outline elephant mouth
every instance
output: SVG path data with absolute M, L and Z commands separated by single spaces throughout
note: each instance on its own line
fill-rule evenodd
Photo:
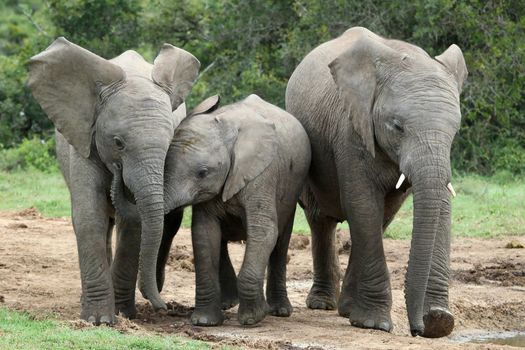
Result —
M 134 205 L 136 205 L 136 201 L 134 196 L 130 189 L 125 185 L 123 181 L 122 180 L 124 198 L 125 200 Z

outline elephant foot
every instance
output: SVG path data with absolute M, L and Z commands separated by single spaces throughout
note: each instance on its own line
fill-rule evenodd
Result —
M 449 310 L 441 307 L 432 307 L 423 317 L 424 326 L 424 330 L 421 336 L 429 338 L 436 338 L 443 337 L 449 335 L 452 331 L 454 327 L 454 317 Z
M 82 319 L 94 325 L 108 325 L 110 326 L 116 324 L 115 310 L 114 306 L 90 305 L 86 305 L 82 307 L 81 317 Z
M 244 302 L 241 300 L 238 312 L 238 320 L 241 325 L 248 325 L 246 326 L 254 325 L 258 323 L 264 319 L 269 310 L 269 306 L 263 298 L 261 301 L 254 303 L 253 301 L 249 302 Z
M 274 300 L 271 298 L 268 299 L 269 309 L 269 314 L 273 316 L 282 317 L 288 317 L 292 314 L 293 308 L 288 298 L 288 297 L 285 296 L 277 300 Z
M 236 285 L 231 288 L 226 288 L 223 290 L 222 284 L 221 287 L 221 306 L 222 310 L 227 310 L 239 304 L 239 300 Z
M 391 332 L 393 328 L 393 324 L 389 312 L 382 311 L 378 310 L 372 310 L 362 309 L 356 306 L 351 306 L 349 312 L 349 318 L 351 325 L 359 328 L 376 329 L 381 330 L 387 332 Z
M 307 307 L 311 309 L 334 310 L 337 304 L 337 299 L 335 291 L 329 290 L 322 288 L 318 287 L 314 284 L 311 289 L 307 297 L 306 302 Z
M 218 326 L 222 324 L 224 320 L 224 316 L 220 308 L 216 307 L 210 307 L 206 308 L 195 308 L 195 309 L 191 316 L 191 323 L 196 326 Z
M 137 312 L 134 301 L 132 302 L 120 303 L 116 304 L 115 308 L 115 312 L 117 315 L 121 315 L 126 318 L 131 319 L 132 319 L 136 318 Z

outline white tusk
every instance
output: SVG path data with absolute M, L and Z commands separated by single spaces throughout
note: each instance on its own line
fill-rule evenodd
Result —
M 400 188 L 403 183 L 405 179 L 406 178 L 404 174 L 402 173 L 400 176 L 395 188 L 398 189 Z
M 453 197 L 456 197 L 456 193 L 451 183 L 448 183 L 447 186 L 448 191 L 450 192 Z

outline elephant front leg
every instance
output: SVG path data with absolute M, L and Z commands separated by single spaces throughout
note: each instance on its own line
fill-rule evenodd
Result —
M 216 216 L 206 211 L 205 205 L 197 205 L 193 207 L 192 222 L 192 242 L 195 262 L 196 284 L 195 309 L 191 317 L 192 324 L 203 326 L 215 326 L 223 323 L 224 317 L 221 308 L 221 292 L 219 278 L 219 270 L 221 246 L 221 233 L 220 224 Z
M 81 301 L 82 305 L 81 318 L 93 324 L 112 324 L 116 323 L 115 314 L 115 301 L 107 253 L 107 234 L 110 223 L 105 200 L 101 200 L 102 205 L 94 205 L 81 201 L 77 201 L 77 196 L 72 192 L 72 219 L 76 237 L 81 277 L 82 291 Z
M 340 315 L 349 317 L 351 324 L 358 327 L 378 329 L 391 332 L 392 324 L 390 313 L 392 301 L 389 275 L 384 254 L 382 236 L 382 229 L 384 217 L 384 196 L 369 184 L 361 184 L 355 188 L 359 191 L 342 193 L 345 197 L 345 204 L 350 228 L 352 244 L 349 264 L 344 279 L 341 294 L 338 305 L 338 311 Z
M 111 267 L 115 297 L 116 314 L 120 313 L 129 318 L 135 318 L 137 311 L 135 305 L 135 293 L 138 270 L 139 257 L 140 251 L 141 225 L 139 217 L 133 222 L 117 218 L 117 243 L 114 261 Z
M 244 260 L 238 278 L 239 307 L 238 314 L 238 319 L 241 325 L 252 325 L 261 321 L 266 315 L 269 310 L 269 307 L 265 300 L 263 288 L 265 272 L 269 259 L 271 253 L 275 246 L 278 237 L 277 218 L 274 203 L 270 200 L 256 196 L 252 197 L 245 206 L 246 214 L 247 238 Z

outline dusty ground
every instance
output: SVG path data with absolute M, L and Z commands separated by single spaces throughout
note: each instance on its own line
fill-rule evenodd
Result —
M 121 319 L 117 328 L 124 332 L 175 334 L 208 341 L 215 347 L 227 344 L 256 349 L 329 349 L 352 348 L 408 349 L 431 348 L 441 349 L 472 348 L 492 349 L 502 347 L 497 345 L 461 344 L 455 340 L 459 335 L 486 331 L 525 330 L 525 249 L 507 249 L 504 245 L 517 238 L 507 237 L 496 239 L 455 239 L 453 243 L 452 260 L 453 276 L 450 295 L 452 310 L 456 317 L 456 327 L 452 337 L 436 340 L 409 337 L 402 287 L 410 242 L 386 240 L 385 245 L 388 265 L 391 272 L 394 304 L 392 314 L 395 327 L 392 334 L 351 327 L 346 319 L 339 317 L 335 311 L 320 311 L 307 309 L 304 302 L 311 283 L 312 271 L 309 242 L 306 237 L 299 236 L 293 237 L 288 268 L 288 291 L 295 310 L 290 318 L 268 317 L 255 327 L 241 327 L 236 320 L 236 308 L 228 312 L 224 326 L 212 328 L 194 327 L 187 323 L 194 296 L 194 277 L 189 233 L 186 229 L 176 237 L 169 264 L 163 297 L 177 302 L 176 311 L 179 315 L 154 315 L 145 300 L 138 296 L 139 319 L 131 322 Z M 79 327 L 84 327 L 84 323 L 78 321 L 79 313 L 80 284 L 75 239 L 69 219 L 44 219 L 34 209 L 16 213 L 0 213 L 0 303 L 14 309 L 27 311 L 37 316 L 53 315 Z M 243 255 L 243 244 L 232 244 L 230 249 L 234 263 L 238 268 Z M 349 257 L 344 248 L 347 234 L 340 231 L 340 260 L 343 270 Z M 524 237 L 518 237 L 518 241 L 525 243 Z

